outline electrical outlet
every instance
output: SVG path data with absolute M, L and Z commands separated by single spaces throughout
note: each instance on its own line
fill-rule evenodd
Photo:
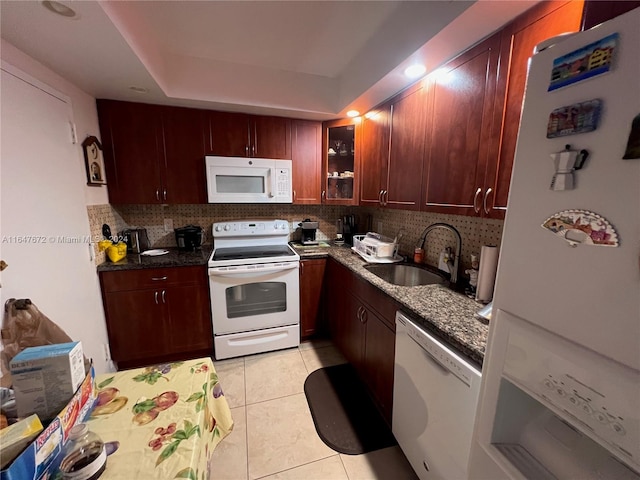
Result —
M 382 233 L 383 223 L 380 221 L 377 222 L 377 227 L 376 232 L 378 233 Z
M 165 218 L 167 219 L 164 219 L 164 231 L 166 232 L 170 232 L 174 230 L 173 220 L 169 218 Z
M 291 231 L 295 231 L 296 229 L 300 228 L 299 224 L 302 223 L 302 220 L 292 220 L 291 223 Z

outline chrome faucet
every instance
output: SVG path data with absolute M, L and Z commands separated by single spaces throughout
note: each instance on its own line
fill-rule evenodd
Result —
M 434 223 L 426 228 L 421 235 L 417 247 L 424 248 L 424 244 L 427 236 L 431 231 L 437 228 L 442 228 L 451 231 L 456 236 L 456 250 L 451 273 L 450 274 L 450 281 L 453 285 L 457 282 L 458 270 L 462 247 L 462 241 L 461 236 L 457 229 L 451 225 L 446 223 Z

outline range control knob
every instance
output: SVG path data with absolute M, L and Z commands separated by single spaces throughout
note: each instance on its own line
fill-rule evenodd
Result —
M 230 224 L 229 226 L 228 224 L 224 226 L 224 230 L 227 231 L 229 231 L 231 229 Z
M 215 228 L 215 231 L 218 232 L 222 231 L 222 227 L 219 225 L 218 224 Z

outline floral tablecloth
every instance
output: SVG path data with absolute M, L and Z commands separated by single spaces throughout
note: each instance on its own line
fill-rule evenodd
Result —
M 210 357 L 182 362 L 175 362 L 115 373 L 99 375 L 96 379 L 98 400 L 88 423 L 91 430 L 98 434 L 106 445 L 108 456 L 107 467 L 100 479 L 179 479 L 206 480 L 208 476 L 208 465 L 213 451 L 218 444 L 233 428 L 231 413 Z

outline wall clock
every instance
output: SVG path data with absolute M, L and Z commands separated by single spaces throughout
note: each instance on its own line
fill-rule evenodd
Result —
M 95 136 L 89 136 L 83 141 L 82 145 L 84 154 L 87 177 L 87 184 L 97 186 L 102 185 L 106 185 L 105 169 L 101 143 Z

